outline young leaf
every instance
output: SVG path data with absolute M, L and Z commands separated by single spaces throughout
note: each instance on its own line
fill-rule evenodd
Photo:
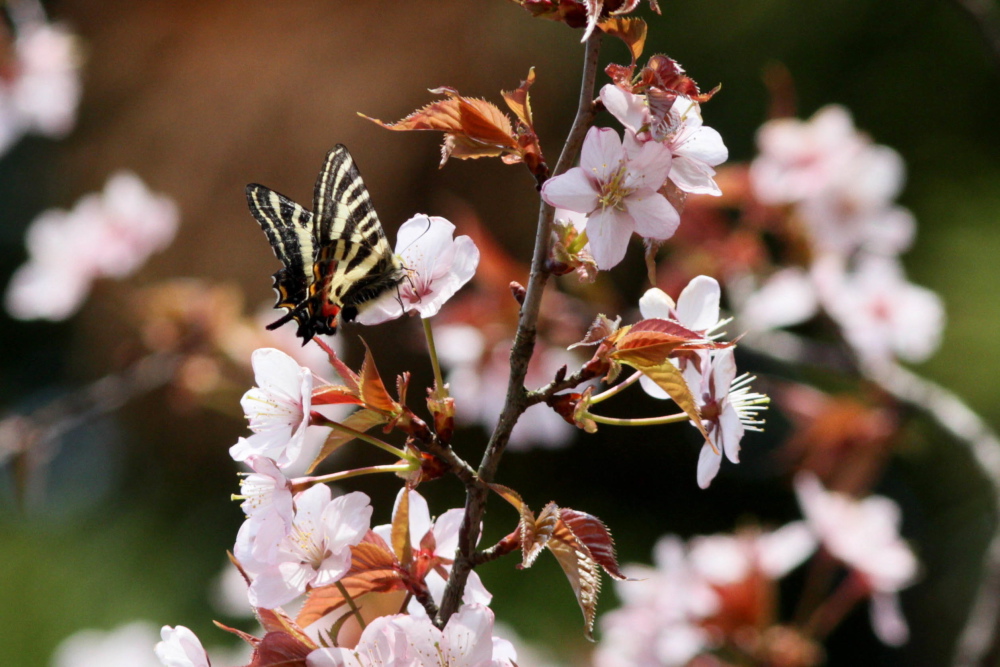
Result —
M 512 91 L 502 91 L 502 95 L 508 106 L 511 110 L 525 126 L 533 129 L 533 121 L 529 95 L 528 91 L 535 80 L 535 71 L 533 67 L 529 70 L 528 77 L 521 83 L 520 87 Z
M 392 548 L 395 555 L 403 567 L 408 567 L 413 558 L 409 516 L 409 494 L 408 490 L 401 495 L 399 504 L 392 518 L 391 531 Z
M 550 541 L 548 547 L 555 557 L 562 568 L 573 590 L 584 617 L 585 623 L 585 636 L 593 642 L 593 637 L 592 633 L 598 596 L 600 591 L 600 570 L 598 564 L 587 552 L 586 548 L 581 545 L 555 539 Z
M 616 579 L 623 580 L 628 579 L 620 570 L 615 553 L 614 542 L 605 524 L 598 518 L 586 513 L 565 508 L 560 510 L 560 517 L 562 522 L 587 549 L 598 564 L 611 576 Z
M 313 390 L 312 397 L 312 405 L 352 404 L 359 405 L 364 404 L 356 392 L 347 386 L 337 385 L 321 385 Z
M 306 667 L 306 656 L 318 647 L 312 642 L 308 646 L 292 636 L 282 632 L 269 632 L 259 642 L 247 667 Z
M 521 532 L 522 560 L 522 567 L 527 568 L 531 566 L 543 548 L 547 545 L 555 530 L 560 518 L 560 509 L 554 502 L 550 502 L 543 509 L 538 516 L 537 520 L 532 516 L 530 521 L 525 521 L 522 514 Z
M 599 23 L 598 27 L 607 34 L 617 37 L 624 42 L 630 50 L 633 66 L 642 54 L 647 34 L 647 24 L 642 18 L 633 18 L 613 17 Z
M 388 393 L 376 367 L 370 348 L 364 343 L 366 352 L 364 361 L 362 365 L 359 382 L 359 394 L 364 404 L 371 408 L 395 415 L 401 410 L 400 405 L 394 401 Z

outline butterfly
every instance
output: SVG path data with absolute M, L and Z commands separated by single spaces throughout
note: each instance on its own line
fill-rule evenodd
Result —
M 406 276 L 406 271 L 399 259 L 391 250 L 359 171 L 346 147 L 338 144 L 327 155 L 316 182 L 312 213 L 283 195 L 258 184 L 248 184 L 246 194 L 250 211 L 262 228 L 283 267 L 273 274 L 273 284 L 277 297 L 274 307 L 287 310 L 284 316 L 266 327 L 271 331 L 294 319 L 298 323 L 297 335 L 307 343 L 315 334 L 336 334 L 338 317 L 351 322 L 367 304 L 388 291 L 398 287 Z

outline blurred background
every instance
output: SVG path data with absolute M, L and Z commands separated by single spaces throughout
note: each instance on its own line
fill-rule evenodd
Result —
M 66 0 L 44 3 L 50 17 L 80 37 L 82 96 L 74 129 L 60 140 L 28 134 L 0 158 L 0 274 L 5 281 L 25 259 L 24 230 L 48 207 L 68 208 L 124 168 L 179 205 L 180 224 L 175 241 L 126 281 L 99 280 L 79 313 L 64 322 L 18 321 L 0 313 L 0 401 L 5 415 L 27 414 L 69 396 L 142 357 L 141 289 L 169 278 L 194 278 L 233 289 L 209 307 L 253 312 L 271 301 L 270 275 L 279 265 L 246 207 L 244 186 L 258 181 L 306 204 L 325 152 L 337 142 L 350 146 L 389 234 L 416 212 L 477 220 L 512 257 L 528 262 L 538 199 L 527 171 L 492 160 L 438 163 L 440 135 L 390 133 L 356 116 L 357 112 L 391 122 L 435 98 L 426 89 L 444 85 L 497 102 L 535 67 L 538 79 L 532 92 L 537 132 L 552 163 L 574 114 L 582 49 L 579 31 L 532 17 L 507 0 L 392 2 L 213 0 Z M 706 124 L 720 130 L 734 163 L 753 159 L 755 130 L 768 118 L 770 99 L 763 73 L 780 64 L 792 78 L 800 118 L 831 102 L 850 108 L 858 127 L 901 153 L 909 176 L 901 201 L 919 220 L 917 243 L 904 259 L 912 280 L 939 292 L 949 313 L 944 345 L 919 371 L 957 392 L 992 425 L 1000 424 L 997 288 L 1000 280 L 1000 64 L 961 2 L 944 0 L 831 0 L 820 4 L 782 0 L 661 2 L 662 17 L 640 8 L 651 29 L 645 53 L 663 52 L 678 60 L 705 90 L 721 82 L 723 90 L 703 109 Z M 238 400 L 254 380 L 245 366 L 213 380 L 212 400 L 201 400 L 192 389 L 162 386 L 129 398 L 121 409 L 66 428 L 28 472 L 9 457 L 0 486 L 0 640 L 6 665 L 45 667 L 60 641 L 82 628 L 110 629 L 137 619 L 192 628 L 208 646 L 234 644 L 210 620 L 247 625 L 212 606 L 212 588 L 243 516 L 235 501 L 237 468 L 226 451 L 246 431 Z M 799 516 L 774 450 L 791 427 L 780 411 L 772 411 L 768 433 L 748 435 L 740 467 L 726 466 L 708 491 L 695 486 L 696 437 L 678 427 L 636 436 L 607 429 L 564 448 L 508 453 L 497 476 L 537 508 L 550 500 L 601 516 L 615 535 L 621 561 L 646 562 L 659 535 L 721 532 L 753 520 L 773 525 Z M 901 650 L 883 647 L 872 636 L 862 607 L 830 638 L 829 664 L 937 665 L 947 664 L 977 581 L 980 556 L 994 526 L 989 490 L 964 449 L 918 416 L 909 423 L 876 490 L 903 505 L 904 531 L 923 563 L 922 580 L 902 594 L 913 637 Z M 582 664 L 589 652 L 578 608 L 553 559 L 542 558 L 533 570 L 517 571 L 511 558 L 481 568 L 498 618 L 563 664 Z M 411 368 L 416 388 L 430 380 L 417 323 L 405 321 L 363 331 L 386 377 Z M 629 265 L 607 279 L 630 305 L 645 290 L 640 253 L 633 247 Z M 422 488 L 436 514 L 463 503 L 460 485 L 447 479 Z M 372 495 L 378 524 L 386 521 L 398 483 L 378 478 L 355 486 Z M 511 531 L 516 515 L 496 501 L 487 516 L 487 541 Z M 473 426 L 455 438 L 461 452 L 477 460 L 486 436 Z M 628 62 L 625 45 L 608 39 L 603 62 Z M 348 361 L 359 361 L 358 327 L 342 336 Z M 779 371 L 748 356 L 744 363 L 762 373 Z M 617 604 L 608 585 L 600 609 Z

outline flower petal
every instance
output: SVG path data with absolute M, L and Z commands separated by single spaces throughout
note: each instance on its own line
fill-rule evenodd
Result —
M 582 167 L 575 167 L 558 176 L 549 179 L 542 185 L 541 196 L 546 202 L 553 206 L 581 213 L 588 214 L 598 207 L 598 190 L 591 179 Z

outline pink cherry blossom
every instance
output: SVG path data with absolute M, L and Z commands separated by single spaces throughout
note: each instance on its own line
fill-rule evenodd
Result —
M 799 267 L 787 267 L 779 270 L 770 276 L 754 290 L 743 296 L 738 308 L 740 325 L 752 331 L 762 331 L 802 323 L 815 315 L 819 307 L 816 289 L 808 272 Z
M 28 228 L 26 242 L 29 258 L 14 274 L 7 288 L 5 302 L 7 312 L 19 319 L 37 319 L 62 320 L 75 313 L 84 300 L 94 279 L 104 277 L 122 278 L 132 274 L 154 253 L 164 249 L 174 237 L 178 221 L 177 207 L 169 198 L 151 193 L 133 173 L 121 172 L 110 178 L 103 193 L 84 196 L 71 211 L 51 210 L 42 213 Z
M 839 258 L 829 257 L 817 262 L 813 270 L 814 279 L 818 282 L 820 298 L 826 310 L 840 326 L 846 340 L 862 359 L 871 363 L 883 363 L 896 357 L 911 362 L 925 361 L 939 346 L 945 321 L 944 308 L 939 296 L 929 289 L 912 284 L 906 278 L 899 262 L 893 258 L 867 255 L 859 259 L 856 269 L 849 274 Z
M 156 656 L 165 667 L 210 667 L 209 659 L 200 641 L 192 631 L 183 626 L 170 627 L 165 625 L 161 631 L 162 641 L 156 644 L 154 651 Z
M 310 369 L 301 367 L 288 355 L 274 348 L 263 348 L 253 352 L 252 361 L 257 386 L 246 392 L 240 402 L 254 434 L 248 438 L 240 438 L 237 444 L 230 448 L 230 454 L 234 460 L 243 461 L 254 454 L 275 460 L 278 466 L 284 468 L 296 462 L 302 449 L 310 418 L 311 401 L 314 379 Z
M 549 205 L 587 214 L 586 230 L 592 253 L 600 269 L 608 270 L 624 259 L 628 242 L 633 232 L 645 238 L 664 240 L 672 237 L 679 224 L 679 215 L 663 195 L 656 192 L 666 180 L 671 167 L 671 156 L 668 148 L 656 142 L 640 143 L 631 131 L 626 131 L 624 144 L 615 131 L 607 128 L 591 127 L 584 142 L 579 166 L 546 181 L 542 188 L 542 197 Z
M 877 635 L 887 644 L 896 645 L 904 643 L 908 637 L 907 625 L 899 609 L 897 592 L 913 583 L 917 575 L 918 563 L 912 551 L 898 534 L 901 518 L 899 507 L 890 499 L 878 495 L 856 500 L 837 492 L 828 492 L 814 476 L 802 473 L 795 480 L 796 493 L 805 518 L 827 551 L 861 576 L 870 588 L 872 596 L 872 621 Z
M 722 195 L 714 179 L 714 167 L 728 160 L 728 152 L 719 133 L 714 129 L 704 126 L 699 104 L 689 97 L 677 95 L 668 109 L 657 114 L 652 111 L 646 96 L 634 94 L 608 83 L 601 89 L 600 96 L 606 108 L 628 129 L 640 138 L 664 143 L 670 150 L 673 157 L 669 177 L 680 190 L 695 194 Z
M 237 538 L 235 554 L 247 571 L 255 575 L 249 591 L 250 602 L 254 607 L 273 608 L 290 602 L 311 587 L 331 585 L 340 579 L 350 567 L 352 547 L 360 542 L 369 529 L 372 510 L 368 496 L 358 491 L 332 499 L 329 487 L 321 484 L 310 488 L 295 498 L 295 512 L 291 529 L 268 562 L 254 558 L 254 544 L 245 523 Z
M 363 306 L 356 318 L 361 324 L 372 325 L 395 319 L 410 311 L 417 311 L 423 319 L 436 315 L 445 302 L 472 278 L 479 263 L 479 250 L 469 236 L 454 237 L 455 226 L 446 219 L 435 216 L 418 215 L 403 223 L 397 235 L 396 252 L 406 270 L 406 277 L 397 289 L 388 291 L 379 298 Z
M 452 509 L 445 512 L 432 522 L 427 502 L 417 491 L 409 490 L 409 525 L 411 544 L 415 559 L 421 558 L 431 561 L 440 559 L 444 561 L 429 571 L 425 582 L 432 598 L 440 604 L 458 545 L 458 533 L 464 517 L 464 509 Z M 487 590 L 476 572 L 471 571 L 463 596 L 463 603 L 489 605 L 493 595 Z M 414 598 L 406 609 L 410 615 L 426 616 L 426 609 Z M 374 532 L 391 544 L 391 525 L 385 524 L 373 528 Z M 397 495 L 393 510 L 395 516 L 403 495 L 406 490 L 402 489 Z M 432 544 L 430 549 L 425 547 Z

